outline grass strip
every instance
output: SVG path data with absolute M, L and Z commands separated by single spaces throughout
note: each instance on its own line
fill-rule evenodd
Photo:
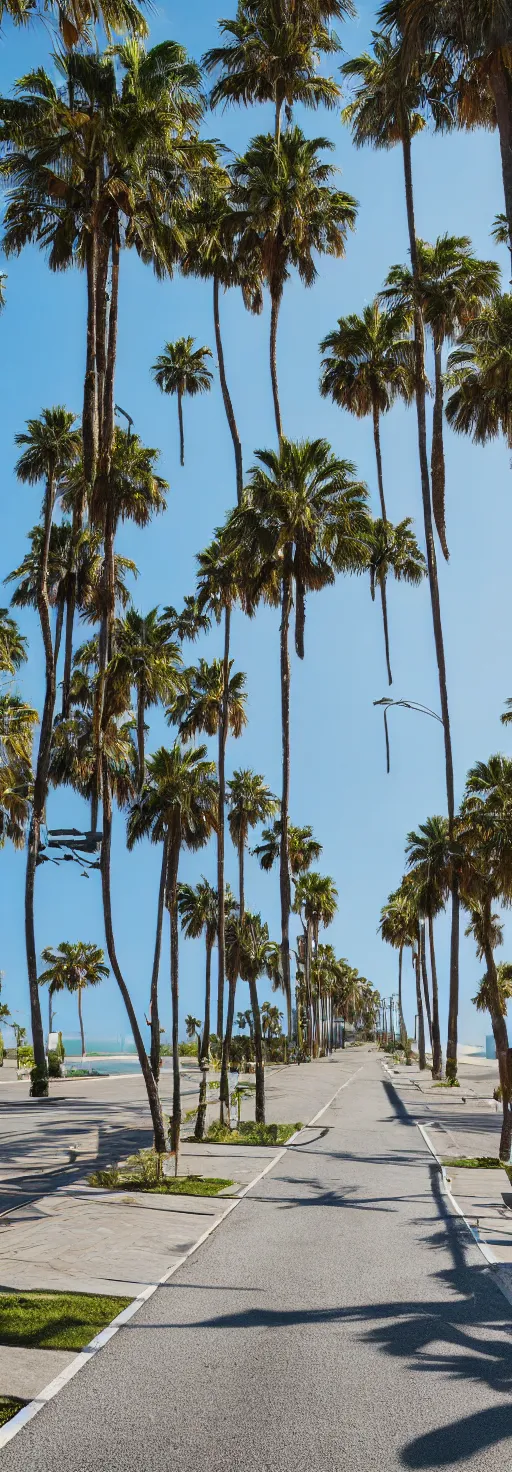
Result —
M 0 1396 L 0 1428 L 16 1415 L 18 1411 L 22 1409 L 27 1402 L 12 1397 Z
M 205 1136 L 205 1142 L 232 1145 L 238 1144 L 245 1145 L 268 1146 L 272 1147 L 286 1143 L 294 1133 L 302 1128 L 302 1123 L 276 1124 L 257 1124 L 253 1121 L 242 1121 L 236 1129 L 231 1129 L 217 1121 L 211 1124 Z M 188 1143 L 192 1141 L 194 1137 L 189 1137 Z
M 158 1183 L 147 1184 L 138 1178 L 123 1177 L 112 1181 L 112 1172 L 108 1170 L 98 1171 L 89 1178 L 88 1185 L 105 1188 L 118 1192 L 142 1192 L 146 1194 L 177 1194 L 193 1196 L 206 1196 L 213 1197 L 234 1184 L 233 1180 L 220 1178 L 205 1178 L 193 1175 L 182 1177 L 165 1177 Z
M 485 1156 L 480 1157 L 460 1157 L 444 1159 L 442 1164 L 446 1167 L 465 1169 L 493 1169 L 502 1168 L 507 1174 L 510 1181 L 512 1181 L 512 1166 L 502 1161 L 497 1157 Z
M 21 1293 L 14 1291 L 0 1291 L 0 1344 L 5 1346 L 71 1350 L 80 1350 L 132 1302 L 132 1298 L 89 1294 L 31 1291 Z

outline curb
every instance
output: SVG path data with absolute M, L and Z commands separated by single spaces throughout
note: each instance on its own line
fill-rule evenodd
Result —
M 288 1147 L 296 1142 L 303 1130 L 312 1127 L 331 1106 L 341 1091 L 345 1089 L 362 1070 L 362 1064 L 346 1081 L 342 1083 L 327 1102 L 308 1123 L 301 1127 L 272 1158 L 264 1168 L 229 1203 L 219 1217 L 214 1220 L 200 1237 L 155 1284 L 150 1284 L 86 1346 L 76 1356 L 61 1374 L 48 1384 L 37 1397 L 25 1406 L 0 1429 L 0 1449 L 10 1442 L 43 1408 L 52 1399 L 74 1378 L 135 1314 L 141 1306 L 151 1298 L 158 1288 L 168 1282 L 183 1265 L 204 1243 L 235 1209 L 244 1198 L 281 1160 L 286 1154 Z

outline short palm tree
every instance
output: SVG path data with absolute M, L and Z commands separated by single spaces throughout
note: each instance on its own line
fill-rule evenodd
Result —
M 169 704 L 180 685 L 182 660 L 178 644 L 170 639 L 167 622 L 159 616 L 158 609 L 154 608 L 145 616 L 130 608 L 122 620 L 118 621 L 115 631 L 115 653 L 113 667 L 120 680 L 125 679 L 129 688 L 133 689 L 135 694 L 137 717 L 138 779 L 139 789 L 143 786 L 145 767 L 145 712 L 159 703 Z
M 407 1030 L 405 1025 L 403 1007 L 403 953 L 405 948 L 410 946 L 413 951 L 417 939 L 415 926 L 412 919 L 410 901 L 403 887 L 390 894 L 386 903 L 381 910 L 379 929 L 383 940 L 398 951 L 398 1002 L 401 1039 L 402 1043 L 407 1043 Z
M 244 1012 L 238 1012 L 236 1020 L 238 1028 L 242 1034 L 245 1030 L 248 1025 L 251 1041 L 253 1037 L 253 1018 L 251 1009 L 248 1009 Z
M 512 447 L 512 351 L 510 334 L 512 330 L 512 294 L 506 293 L 483 309 L 479 317 L 469 323 L 461 334 L 457 345 L 450 355 L 447 368 L 447 382 L 451 391 L 446 408 L 447 421 L 455 431 L 471 435 L 476 443 L 484 444 L 503 433 L 508 445 Z
M 386 587 L 388 577 L 392 575 L 397 582 L 404 582 L 417 587 L 426 575 L 426 562 L 411 529 L 412 525 L 411 519 L 407 518 L 395 525 L 380 518 L 375 520 L 372 527 L 370 560 L 369 564 L 371 593 L 374 600 L 376 586 L 380 588 L 388 682 L 392 684 Z
M 239 0 L 235 19 L 221 19 L 218 24 L 225 43 L 210 49 L 202 59 L 206 73 L 221 72 L 211 92 L 211 105 L 235 103 L 246 105 L 256 102 L 273 101 L 275 112 L 275 140 L 280 142 L 283 105 L 289 112 L 296 101 L 309 108 L 335 107 L 341 91 L 333 78 L 319 75 L 320 55 L 337 52 L 340 43 L 325 23 L 324 7 L 280 3 L 276 0 Z M 340 4 L 328 8 L 329 15 L 342 13 L 347 7 Z
M 279 803 L 264 782 L 263 777 L 247 769 L 237 769 L 227 784 L 228 822 L 232 841 L 237 851 L 239 872 L 239 916 L 243 919 L 245 904 L 244 861 L 249 830 L 275 814 L 279 807 Z
M 254 1035 L 256 1089 L 256 1100 L 255 1115 L 257 1123 L 265 1123 L 265 1090 L 261 1014 L 257 986 L 258 979 L 263 975 L 273 976 L 279 947 L 270 941 L 267 923 L 262 923 L 261 916 L 247 911 L 243 920 L 230 920 L 226 930 L 226 952 L 228 972 L 233 972 L 249 985 Z
M 291 903 L 288 834 L 290 767 L 290 674 L 289 629 L 293 597 L 295 591 L 295 648 L 300 659 L 304 655 L 306 593 L 334 583 L 336 572 L 360 571 L 368 563 L 369 517 L 366 507 L 367 489 L 354 479 L 354 466 L 335 457 L 324 439 L 298 443 L 282 440 L 278 451 L 259 451 L 250 475 L 242 507 L 231 516 L 227 531 L 247 569 L 247 580 L 255 579 L 267 601 L 281 604 L 280 647 L 282 741 L 283 758 L 282 769 L 280 870 L 282 958 L 282 978 L 288 1012 L 288 1033 L 291 1037 L 291 988 L 289 926 Z
M 409 404 L 414 394 L 414 368 L 413 347 L 410 336 L 411 317 L 401 308 L 384 308 L 377 298 L 365 308 L 360 316 L 354 313 L 339 319 L 337 327 L 322 340 L 319 350 L 323 353 L 320 387 L 321 394 L 357 417 L 372 416 L 378 486 L 382 518 L 387 521 L 380 436 L 380 421 L 382 414 L 388 412 L 398 398 Z
M 178 740 L 169 751 L 162 747 L 148 759 L 146 784 L 129 812 L 127 838 L 129 848 L 146 835 L 154 842 L 167 845 L 168 857 L 166 892 L 166 902 L 170 912 L 173 1081 L 173 1104 L 171 1138 L 177 1175 L 181 1124 L 181 1096 L 179 1058 L 179 939 L 178 880 L 180 856 L 184 847 L 196 852 L 207 843 L 217 821 L 217 788 L 214 763 L 208 760 L 205 746 L 183 748 Z
M 43 538 L 37 602 L 45 659 L 45 694 L 34 780 L 32 811 L 28 838 L 25 895 L 25 927 L 32 1030 L 35 1066 L 31 1087 L 33 1093 L 47 1093 L 47 1071 L 37 978 L 37 958 L 34 916 L 34 898 L 35 876 L 41 829 L 48 792 L 48 782 L 52 729 L 56 697 L 56 668 L 51 628 L 48 586 L 48 571 L 52 523 L 59 481 L 78 458 L 80 451 L 80 437 L 73 414 L 59 406 L 43 410 L 39 418 L 28 420 L 26 431 L 16 435 L 15 440 L 21 451 L 16 467 L 16 475 L 21 482 L 33 485 L 43 481 L 45 486 L 42 511 Z
M 431 460 L 432 505 L 435 523 L 444 556 L 448 561 L 445 520 L 445 468 L 443 435 L 444 385 L 442 357 L 445 344 L 453 339 L 472 321 L 480 316 L 483 306 L 500 293 L 500 270 L 495 261 L 477 259 L 473 253 L 470 238 L 445 235 L 438 238 L 433 245 L 417 240 L 419 274 L 416 285 L 410 267 L 394 266 L 390 270 L 382 297 L 398 310 L 403 309 L 413 320 L 415 297 L 419 295 L 419 305 L 423 321 L 430 331 L 434 352 L 435 382 Z
M 48 984 L 52 996 L 59 991 L 66 990 L 77 995 L 79 1021 L 81 1038 L 82 1056 L 86 1055 L 86 1049 L 82 1010 L 82 994 L 85 988 L 97 985 L 109 975 L 109 968 L 105 963 L 103 950 L 92 943 L 80 942 L 73 943 L 61 942 L 56 950 L 49 947 L 44 948 L 41 954 L 47 968 L 38 976 L 39 984 Z
M 256 254 L 261 263 L 261 274 L 268 287 L 271 301 L 270 339 L 270 369 L 277 434 L 281 440 L 282 432 L 276 354 L 278 317 L 285 284 L 292 269 L 296 269 L 303 284 L 311 288 L 317 276 L 316 255 L 325 254 L 339 258 L 344 255 L 347 231 L 355 226 L 357 204 L 350 195 L 332 186 L 334 168 L 321 155 L 334 146 L 324 137 L 307 140 L 299 127 L 286 130 L 279 143 L 270 135 L 260 135 L 253 139 L 246 153 L 232 164 L 233 202 L 238 214 L 241 253 Z
M 190 336 L 166 343 L 163 353 L 157 359 L 152 369 L 156 384 L 164 393 L 177 396 L 180 443 L 180 463 L 184 467 L 185 457 L 183 415 L 183 397 L 188 396 L 192 397 L 211 390 L 213 376 L 205 360 L 212 357 L 211 350 L 205 346 L 194 348 L 195 339 Z
M 190 1041 L 196 1039 L 197 1045 L 198 1063 L 200 1058 L 201 1036 L 201 1030 L 202 1024 L 201 1019 L 195 1018 L 192 1014 L 188 1014 L 185 1019 L 185 1025 L 187 1037 Z
M 442 1078 L 442 1050 L 439 1017 L 439 1006 L 437 972 L 434 937 L 434 920 L 445 908 L 450 890 L 450 880 L 448 846 L 448 824 L 445 817 L 433 816 L 419 826 L 418 831 L 409 833 L 406 848 L 409 870 L 411 874 L 420 912 L 427 922 L 428 928 L 432 986 L 432 1032 L 433 1078 Z
M 194 890 L 192 885 L 184 884 L 179 885 L 178 905 L 183 933 L 187 938 L 195 939 L 204 933 L 206 948 L 206 965 L 204 1019 L 202 1042 L 198 1046 L 199 1062 L 208 1063 L 210 1043 L 211 991 L 211 961 L 212 951 L 218 935 L 218 894 L 204 877 Z M 199 1140 L 204 1137 L 207 1098 L 206 1075 L 203 1067 L 198 1110 L 194 1134 Z M 227 885 L 225 903 L 228 915 L 233 913 L 234 901 Z

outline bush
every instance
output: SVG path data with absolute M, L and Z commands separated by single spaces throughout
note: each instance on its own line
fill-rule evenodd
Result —
M 31 1097 L 37 1098 L 42 1097 L 46 1097 L 48 1093 L 48 1075 L 46 1067 L 42 1068 L 35 1066 L 31 1068 L 30 1076 L 31 1082 L 30 1093 Z
M 34 1052 L 32 1046 L 25 1044 L 18 1051 L 18 1067 L 22 1068 L 27 1067 L 33 1067 L 34 1063 Z
M 60 1062 L 60 1058 L 58 1050 L 53 1050 L 48 1053 L 48 1073 L 50 1078 L 59 1078 L 61 1075 Z
M 273 1146 L 284 1143 L 297 1131 L 303 1127 L 300 1123 L 288 1124 L 262 1124 L 251 1121 L 242 1121 L 236 1129 L 230 1129 L 218 1121 L 214 1121 L 210 1126 L 205 1137 L 206 1141 L 211 1143 L 230 1144 L 263 1145 Z
M 236 1036 L 231 1039 L 230 1056 L 230 1065 L 243 1071 L 244 1065 L 249 1061 L 254 1060 L 254 1044 L 252 1039 L 241 1036 Z
M 193 1040 L 189 1041 L 185 1041 L 178 1044 L 178 1053 L 180 1057 L 192 1057 L 197 1058 L 197 1042 Z

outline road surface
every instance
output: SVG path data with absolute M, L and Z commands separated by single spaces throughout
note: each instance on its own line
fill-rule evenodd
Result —
M 395 1468 L 503 1470 L 512 1448 L 512 1372 L 511 1309 L 441 1190 L 438 1170 L 374 1055 L 352 1049 L 332 1064 L 332 1087 L 347 1083 L 315 1128 L 308 1130 L 200 1249 L 91 1362 L 2 1452 L 4 1472 L 44 1472 L 56 1465 L 60 1472 L 201 1472 L 392 1472 Z

